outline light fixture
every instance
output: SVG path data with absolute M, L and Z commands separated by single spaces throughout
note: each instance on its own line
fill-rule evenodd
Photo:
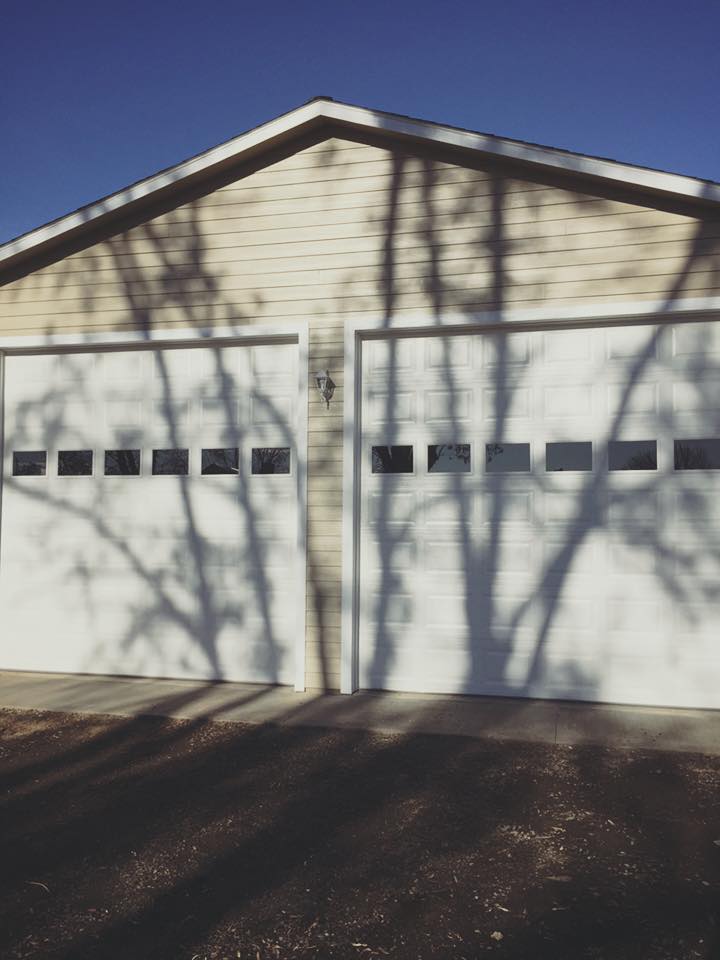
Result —
M 328 409 L 335 390 L 335 384 L 329 375 L 329 371 L 325 370 L 316 372 L 315 377 L 317 388 Z

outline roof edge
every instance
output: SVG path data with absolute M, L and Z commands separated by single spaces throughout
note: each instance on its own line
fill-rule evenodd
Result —
M 310 125 L 329 122 L 358 130 L 386 133 L 404 138 L 477 153 L 496 159 L 505 159 L 552 171 L 587 177 L 616 185 L 636 188 L 666 197 L 720 206 L 720 184 L 700 179 L 573 153 L 556 148 L 542 146 L 348 104 L 325 97 L 316 97 L 301 106 L 189 159 L 135 183 L 102 199 L 9 241 L 0 246 L 0 269 L 68 235 L 93 227 L 106 218 L 145 199 L 209 172 L 223 163 L 235 162 L 299 134 Z

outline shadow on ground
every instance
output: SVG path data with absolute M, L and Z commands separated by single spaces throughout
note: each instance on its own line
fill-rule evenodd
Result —
M 720 758 L 507 743 L 431 735 L 383 736 L 366 732 L 178 721 L 149 717 L 128 720 L 7 710 L 0 713 L 0 957 L 64 960 L 332 957 L 475 957 L 486 954 L 506 958 L 717 958 L 720 854 L 717 798 Z

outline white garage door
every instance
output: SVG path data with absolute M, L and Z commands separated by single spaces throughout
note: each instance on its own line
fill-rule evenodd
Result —
M 359 668 L 361 687 L 582 699 L 634 703 L 720 707 L 720 324 L 690 323 L 661 328 L 652 326 L 367 341 L 363 346 L 361 561 Z
M 0 668 L 293 683 L 300 566 L 297 547 L 297 348 L 292 343 L 246 347 L 198 348 L 7 357 L 5 372 L 5 432 L 0 565 Z

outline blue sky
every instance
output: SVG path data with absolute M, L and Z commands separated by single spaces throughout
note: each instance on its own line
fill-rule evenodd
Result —
M 0 40 L 0 243 L 209 147 L 320 94 L 373 107 L 720 181 L 719 55 L 720 4 L 712 0 L 682 2 L 510 0 L 414 0 L 249 3 L 205 0 L 201 3 L 161 0 L 124 0 L 120 5 L 84 0 L 16 2 L 4 4 Z

